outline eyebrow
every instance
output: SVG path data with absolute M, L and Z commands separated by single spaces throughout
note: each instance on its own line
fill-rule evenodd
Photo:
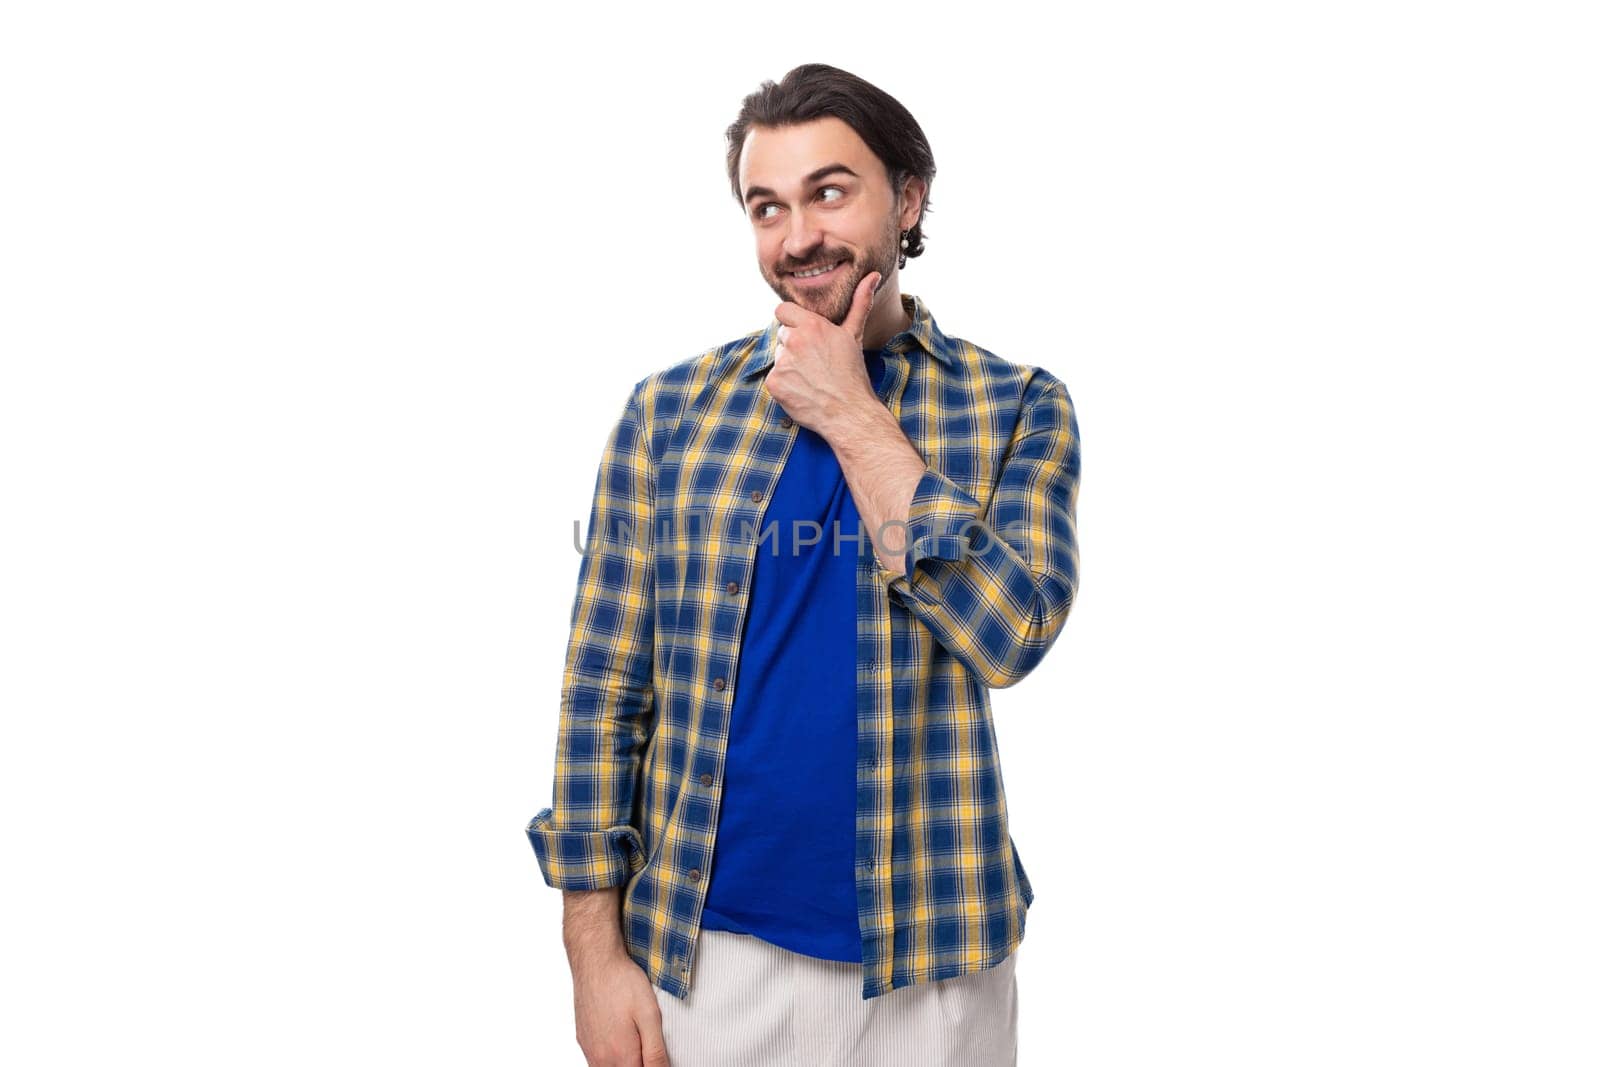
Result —
M 829 176 L 839 173 L 843 173 L 859 179 L 859 175 L 849 167 L 841 163 L 831 163 L 811 172 L 804 180 L 804 185 L 809 186 L 814 184 Z M 755 198 L 764 196 L 773 197 L 777 195 L 775 191 L 763 186 L 752 186 L 747 191 L 744 198 L 746 206 Z

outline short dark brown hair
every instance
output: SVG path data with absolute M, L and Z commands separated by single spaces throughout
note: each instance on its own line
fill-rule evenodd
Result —
M 855 75 L 826 64 L 800 65 L 787 73 L 780 82 L 764 81 L 759 89 L 745 98 L 737 119 L 727 130 L 727 169 L 734 197 L 743 210 L 744 204 L 738 173 L 745 139 L 752 125 L 775 128 L 800 124 L 831 115 L 848 124 L 884 164 L 894 193 L 899 196 L 912 176 L 923 178 L 930 190 L 936 169 L 930 146 L 919 124 L 907 109 L 889 94 Z M 931 211 L 929 195 L 925 195 L 917 222 L 910 230 L 907 247 L 901 251 L 908 257 L 920 256 L 924 250 L 922 216 Z

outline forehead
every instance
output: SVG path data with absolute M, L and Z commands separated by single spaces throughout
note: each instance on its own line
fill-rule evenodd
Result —
M 883 165 L 849 124 L 833 116 L 826 116 L 803 124 L 775 128 L 755 126 L 747 133 L 739 165 L 740 188 L 746 191 L 754 185 L 769 187 L 781 193 L 798 188 L 809 173 L 833 163 L 843 163 L 865 179 L 880 178 L 887 180 Z

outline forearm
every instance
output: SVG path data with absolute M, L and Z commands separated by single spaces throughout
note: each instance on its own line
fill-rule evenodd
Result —
M 568 890 L 563 892 L 563 940 L 572 969 L 576 971 L 587 964 L 627 954 L 621 931 L 621 886 L 603 889 L 583 891 Z
M 926 469 L 925 461 L 903 432 L 893 414 L 875 399 L 843 415 L 824 434 L 840 463 L 853 498 L 875 550 L 885 569 L 896 575 L 904 572 L 907 543 L 907 524 L 914 491 Z

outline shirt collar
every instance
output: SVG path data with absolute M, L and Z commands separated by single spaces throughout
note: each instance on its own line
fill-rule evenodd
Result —
M 940 330 L 924 302 L 915 295 L 900 293 L 900 299 L 903 308 L 911 318 L 910 326 L 890 339 L 884 347 L 886 351 L 902 354 L 917 348 L 929 354 L 949 368 L 957 365 L 952 343 Z M 740 375 L 741 379 L 748 379 L 769 368 L 773 360 L 777 331 L 781 323 L 776 318 L 759 336 L 745 368 Z

